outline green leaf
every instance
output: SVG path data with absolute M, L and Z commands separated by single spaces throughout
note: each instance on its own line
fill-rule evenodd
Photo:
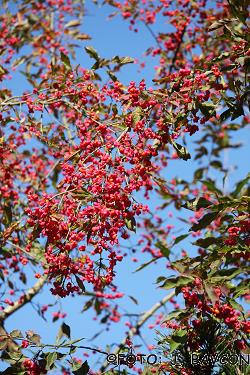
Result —
M 209 26 L 208 30 L 211 31 L 213 31 L 222 27 L 225 25 L 225 21 L 224 20 L 221 20 L 213 22 L 211 26 Z
M 179 347 L 186 342 L 187 338 L 187 331 L 185 330 L 180 330 L 173 334 L 169 341 L 170 349 L 170 353 L 171 353 Z
M 65 24 L 65 28 L 68 28 L 80 26 L 81 22 L 78 20 L 73 20 L 69 21 L 69 22 Z
M 195 171 L 194 175 L 194 179 L 198 180 L 202 179 L 204 172 L 205 169 L 203 168 L 199 168 Z
M 26 61 L 26 57 L 23 56 L 18 58 L 13 62 L 12 66 L 13 68 L 17 68 L 18 66 L 22 64 Z
M 94 300 L 92 297 L 91 299 L 87 301 L 83 307 L 84 308 L 80 311 L 82 312 L 86 311 L 91 307 L 92 307 Z
M 179 342 L 179 343 L 172 339 L 169 340 L 170 349 L 169 353 L 172 353 L 173 352 L 177 349 L 183 344 Z
M 92 39 L 91 36 L 85 33 L 80 33 L 82 34 L 77 34 L 75 37 L 76 39 L 81 40 L 88 40 Z
M 158 249 L 160 249 L 161 252 L 163 256 L 164 256 L 169 259 L 170 252 L 169 248 L 166 247 L 161 241 L 157 241 L 155 245 Z
M 183 309 L 183 310 L 174 311 L 169 314 L 165 317 L 163 322 L 166 323 L 164 322 L 172 321 L 173 319 L 177 320 L 182 319 L 185 317 L 189 316 L 190 314 L 190 312 L 186 310 Z
M 1 64 L 0 66 L 0 75 L 3 75 L 8 73 L 8 72 Z
M 167 278 L 164 276 L 159 276 L 156 281 L 156 283 L 159 283 L 166 280 Z
M 136 269 L 133 273 L 137 272 L 141 270 L 157 260 L 156 258 L 152 258 L 151 260 L 143 264 Z
M 218 107 L 214 104 L 209 102 L 204 102 L 206 103 L 200 103 L 199 106 L 200 111 L 207 117 L 211 117 L 215 115 L 216 113 L 216 107 Z
M 196 209 L 199 210 L 201 208 L 205 208 L 210 207 L 213 203 L 205 198 L 204 197 L 200 197 L 197 202 Z
M 218 271 L 214 273 L 213 274 L 211 278 L 211 282 L 216 283 L 223 281 L 227 281 L 232 279 L 243 272 L 243 270 L 238 268 L 233 268 L 229 269 L 223 269 Z
M 186 330 L 182 329 L 176 332 L 176 333 L 172 335 L 172 338 L 174 341 L 184 343 L 186 338 L 187 332 Z
M 72 69 L 69 57 L 62 52 L 61 53 L 61 60 L 63 64 L 67 69 L 72 70 Z
M 131 231 L 136 232 L 136 221 L 134 217 L 135 216 L 130 217 L 125 218 L 125 221 L 124 219 L 126 227 Z
M 100 59 L 100 57 L 97 52 L 93 47 L 89 46 L 85 47 L 85 50 L 91 58 L 93 58 L 97 61 L 101 60 Z
M 57 353 L 55 352 L 51 352 L 46 355 L 46 370 L 50 370 L 55 364 L 56 359 L 57 361 Z
M 243 312 L 244 310 L 244 309 L 241 304 L 238 303 L 238 302 L 231 298 L 228 298 L 227 300 L 233 308 L 239 311 Z
M 124 57 L 120 58 L 120 59 L 119 63 L 123 65 L 126 64 L 134 63 L 134 59 L 130 57 Z
M 90 368 L 87 361 L 85 361 L 81 366 L 80 368 L 74 371 L 71 372 L 75 375 L 87 375 L 89 371 Z
M 204 180 L 200 181 L 203 182 L 201 183 L 208 187 L 209 190 L 213 192 L 218 193 L 220 195 L 222 195 L 222 193 L 220 189 L 219 189 L 215 186 L 215 182 L 214 181 L 209 179 L 210 180 Z
M 222 122 L 227 120 L 231 115 L 231 108 L 228 109 L 221 113 L 220 117 L 220 121 Z
M 193 224 L 189 231 L 197 231 L 205 228 L 214 220 L 215 220 L 218 215 L 218 212 L 211 212 L 206 214 L 199 220 L 197 224 Z
M 245 113 L 244 112 L 243 106 L 240 104 L 238 104 L 234 111 L 232 113 L 231 120 L 234 120 L 239 117 L 243 115 L 243 117 Z
M 236 298 L 242 297 L 244 295 L 249 293 L 249 279 L 247 282 L 247 285 L 241 284 L 241 283 L 236 287 L 234 288 L 233 293 L 233 297 Z
M 120 65 L 128 64 L 130 63 L 134 63 L 135 60 L 133 58 L 129 57 L 122 57 L 116 56 L 112 58 L 111 62 L 114 63 L 118 63 Z
M 202 238 L 197 240 L 194 244 L 195 245 L 200 247 L 207 248 L 211 245 L 219 244 L 221 243 L 221 239 L 213 237 L 205 237 L 207 238 Z
M 201 208 L 206 208 L 212 205 L 213 204 L 212 202 L 208 200 L 203 197 L 199 197 L 201 198 L 195 198 L 185 203 L 182 207 L 189 209 L 193 211 L 199 210 Z
M 189 276 L 191 277 L 181 276 L 177 276 L 179 277 L 171 278 L 167 278 L 161 286 L 160 284 L 160 288 L 169 289 L 175 288 L 176 287 L 185 286 L 189 284 L 189 283 L 193 281 L 193 277 Z
M 211 161 L 210 165 L 215 168 L 218 169 L 222 169 L 223 167 L 222 163 L 220 163 L 222 162 L 218 160 L 214 160 L 212 161 Z
M 237 197 L 243 188 L 248 182 L 250 179 L 250 173 L 249 173 L 246 178 L 245 178 L 239 182 L 237 184 L 235 189 L 231 195 L 235 198 Z
M 189 159 L 191 159 L 191 155 L 190 154 L 185 147 L 175 142 L 172 142 L 173 146 L 174 147 L 176 151 L 178 156 L 182 159 L 186 161 Z
M 116 82 L 118 79 L 112 71 L 108 70 L 107 73 L 110 77 L 113 82 Z
M 83 281 L 76 275 L 75 274 L 75 278 L 78 285 L 80 289 L 84 292 L 86 291 Z
M 14 330 L 10 332 L 11 337 L 16 338 L 22 338 L 23 336 L 20 330 Z
M 141 107 L 136 107 L 132 114 L 133 123 L 135 124 L 141 120 L 142 116 L 142 111 Z
M 63 322 L 60 328 L 58 333 L 57 338 L 59 340 L 64 336 L 65 336 L 70 339 L 70 326 L 69 326 L 65 323 Z
M 40 345 L 41 341 L 41 339 L 40 335 L 37 334 L 30 330 L 26 332 L 26 335 L 27 339 L 36 345 Z
M 173 245 L 176 245 L 177 244 L 189 236 L 189 234 L 183 234 L 185 235 L 181 235 L 177 237 L 176 238 L 174 241 Z
M 5 204 L 3 208 L 4 212 L 4 223 L 6 222 L 7 224 L 11 224 L 12 220 L 12 208 L 11 204 L 6 204 L 6 206 Z

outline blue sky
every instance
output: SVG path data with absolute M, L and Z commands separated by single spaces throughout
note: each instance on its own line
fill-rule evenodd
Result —
M 116 17 L 109 21 L 107 19 L 111 8 L 107 6 L 100 9 L 87 0 L 86 3 L 88 11 L 83 23 L 82 31 L 91 35 L 93 39 L 82 44 L 77 53 L 77 63 L 88 68 L 93 64 L 84 50 L 84 46 L 92 45 L 102 57 L 111 57 L 117 55 L 134 57 L 144 61 L 143 53 L 150 46 L 154 44 L 152 37 L 146 28 L 142 24 L 138 33 L 131 32 L 128 28 L 129 24 Z M 163 290 L 155 289 L 155 280 L 159 276 L 167 273 L 164 260 L 159 260 L 156 266 L 152 265 L 138 273 L 132 273 L 139 266 L 128 259 L 118 265 L 116 284 L 119 285 L 119 290 L 137 298 L 140 305 L 136 305 L 126 297 L 121 305 L 129 312 L 138 313 L 148 309 L 166 294 Z M 80 337 L 87 338 L 81 343 L 88 346 L 92 344 L 88 341 L 97 331 L 105 328 L 100 326 L 92 319 L 93 314 L 90 310 L 82 314 L 79 313 L 87 298 L 80 297 L 69 298 L 61 300 L 63 311 L 68 312 L 65 322 L 71 326 L 72 338 L 76 339 Z M 53 343 L 62 320 L 52 324 L 50 315 L 48 315 L 48 324 L 35 314 L 31 305 L 27 305 L 7 320 L 5 325 L 8 331 L 18 328 L 25 330 L 31 329 L 40 334 L 43 342 Z M 225 151 L 223 161 L 232 171 L 229 176 L 227 184 L 229 189 L 238 179 L 242 178 L 247 174 L 249 155 L 248 146 L 250 139 L 248 130 L 237 131 L 237 141 L 242 141 L 245 146 L 241 149 Z M 146 68 L 139 72 L 138 67 L 133 65 L 125 66 L 119 76 L 122 82 L 127 83 L 132 80 L 138 82 L 144 78 L 149 86 L 154 74 L 155 63 L 152 59 L 147 61 Z M 120 342 L 124 336 L 124 327 L 113 323 L 109 332 L 104 331 L 94 342 L 105 350 L 106 345 Z M 188 179 L 194 168 L 193 159 L 189 161 L 173 161 L 166 170 L 166 178 L 175 177 L 177 173 L 179 177 Z M 21 76 L 17 81 L 8 83 L 17 94 L 22 92 L 24 80 Z M 46 289 L 38 298 L 46 303 L 54 302 L 54 298 L 48 294 Z M 155 334 L 152 330 L 145 330 L 146 343 L 153 344 Z M 182 248 L 190 248 L 190 242 L 186 241 L 177 246 L 177 252 Z M 169 224 L 177 225 L 177 219 L 169 219 Z M 151 206 L 157 205 L 156 197 L 149 202 Z M 140 260 L 149 260 L 147 256 L 140 256 Z M 233 171 L 233 164 L 238 164 L 238 169 Z M 193 145 L 187 145 L 192 154 Z M 166 214 L 170 210 L 166 209 Z

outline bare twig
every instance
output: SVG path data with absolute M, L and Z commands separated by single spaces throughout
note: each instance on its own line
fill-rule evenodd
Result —
M 2 322 L 29 302 L 37 295 L 42 288 L 46 282 L 48 277 L 49 276 L 45 275 L 40 278 L 35 285 L 27 290 L 26 291 L 23 296 L 22 301 L 18 300 L 11 306 L 6 307 L 3 311 L 0 312 L 0 322 Z
M 183 42 L 183 40 L 186 30 L 187 27 L 185 26 L 182 31 L 182 32 L 179 43 L 178 44 L 173 57 L 171 64 L 169 68 L 169 72 L 170 74 L 175 66 L 175 63 L 179 52 L 182 44 Z
M 165 303 L 169 301 L 175 294 L 175 292 L 173 291 L 158 302 L 149 310 L 144 313 L 142 317 L 136 325 L 129 330 L 128 334 L 113 353 L 113 354 L 117 355 L 122 348 L 126 345 L 126 340 L 131 338 L 136 335 L 139 334 L 140 329 L 149 318 L 151 318 L 154 313 L 161 307 L 165 305 Z M 104 372 L 109 365 L 110 364 L 106 361 L 105 361 L 102 366 L 100 370 L 102 372 Z

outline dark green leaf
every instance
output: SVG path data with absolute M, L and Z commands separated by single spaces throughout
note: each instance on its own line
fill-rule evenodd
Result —
M 166 280 L 167 278 L 164 276 L 159 276 L 156 281 L 156 283 L 159 283 Z
M 202 179 L 203 175 L 205 169 L 204 168 L 200 168 L 196 170 L 194 174 L 194 179 L 198 180 Z
M 164 257 L 169 258 L 170 252 L 169 248 L 166 247 L 161 241 L 157 241 L 155 245 L 158 249 L 160 249 L 161 252 L 163 256 L 166 256 Z
M 69 57 L 62 52 L 61 53 L 61 60 L 64 66 L 68 69 L 72 70 L 72 69 Z
M 118 80 L 116 76 L 115 77 L 115 73 L 114 75 L 112 71 L 107 71 L 108 74 L 114 83 L 115 82 Z
M 206 186 L 207 186 L 210 191 L 217 193 L 221 195 L 222 195 L 222 193 L 220 189 L 219 189 L 215 186 L 215 182 L 209 179 L 210 180 L 202 180 L 201 182 Z
M 146 267 L 150 264 L 156 261 L 158 259 L 152 258 L 151 260 L 143 264 L 134 271 L 134 273 L 139 271 Z
M 244 110 L 242 105 L 240 104 L 238 104 L 238 105 L 232 113 L 231 120 L 234 120 L 239 117 L 243 115 L 244 117 Z
M 215 115 L 216 113 L 216 105 L 212 103 L 208 102 L 204 103 L 200 103 L 199 106 L 200 111 L 207 117 L 211 117 Z
M 220 162 L 222 161 L 216 160 L 212 161 L 211 161 L 210 165 L 217 169 L 222 169 L 223 167 L 222 163 Z
M 205 237 L 207 238 L 202 238 L 197 240 L 194 244 L 194 245 L 205 248 L 210 247 L 208 246 L 213 245 L 221 243 L 221 239 L 213 237 Z
M 88 53 L 91 58 L 93 58 L 98 61 L 100 60 L 100 58 L 97 52 L 93 47 L 89 46 L 85 47 L 86 52 Z
M 90 369 L 87 361 L 85 361 L 81 366 L 80 368 L 74 371 L 71 372 L 75 375 L 87 375 L 89 371 L 89 369 Z
M 182 207 L 189 209 L 193 211 L 199 210 L 201 208 L 206 208 L 212 205 L 212 202 L 208 200 L 203 197 L 199 197 L 201 198 L 195 198 L 185 203 Z
M 63 322 L 60 328 L 57 336 L 58 340 L 59 340 L 64 336 L 65 336 L 70 339 L 70 328 L 67 324 Z
M 78 285 L 80 289 L 84 292 L 86 291 L 83 281 L 76 275 L 75 274 L 75 278 Z
M 130 217 L 125 218 L 125 224 L 127 228 L 131 231 L 136 232 L 136 221 L 134 217 L 134 216 Z
M 46 355 L 46 370 L 49 370 L 54 367 L 55 362 L 57 359 L 57 353 L 55 352 L 51 352 Z
M 87 311 L 91 306 L 92 308 L 93 302 L 93 298 L 92 298 L 86 302 L 82 310 L 82 312 Z
M 185 286 L 189 284 L 189 283 L 193 281 L 193 277 L 179 276 L 178 277 L 172 278 L 167 278 L 161 286 L 160 284 L 160 288 L 169 289 L 171 289 L 180 286 Z
M 237 310 L 243 312 L 244 310 L 241 304 L 238 303 L 238 302 L 231 298 L 229 298 L 228 297 L 227 302 L 229 302 L 232 307 Z
M 218 212 L 211 212 L 206 214 L 199 220 L 197 224 L 193 224 L 191 228 L 190 227 L 190 231 L 197 231 L 203 229 L 209 225 L 213 220 L 215 220 L 218 215 Z
M 183 310 L 174 311 L 169 314 L 164 318 L 164 322 L 171 321 L 174 319 L 176 320 L 183 319 L 185 317 L 190 315 L 190 312 L 186 310 L 183 309 Z
M 220 121 L 222 122 L 227 120 L 231 115 L 231 108 L 230 108 L 226 110 L 222 113 L 221 113 L 220 117 Z
M 241 269 L 237 268 L 233 268 L 229 269 L 223 269 L 218 271 L 213 274 L 211 278 L 211 282 L 216 283 L 227 281 L 232 279 L 243 272 Z
M 189 234 L 183 234 L 185 235 L 181 235 L 177 237 L 174 241 L 173 245 L 176 245 L 177 244 L 189 236 Z
M 250 179 L 250 173 L 249 173 L 246 178 L 245 178 L 239 182 L 237 184 L 235 189 L 231 195 L 235 198 L 237 197 L 245 185 L 249 183 L 248 182 Z
M 172 143 L 177 153 L 180 158 L 186 161 L 189 159 L 191 159 L 191 155 L 190 154 L 185 147 L 175 142 Z

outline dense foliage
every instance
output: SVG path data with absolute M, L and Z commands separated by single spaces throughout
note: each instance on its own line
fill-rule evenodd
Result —
M 43 374 L 47 373 L 80 374 L 94 373 L 84 359 L 74 357 L 77 348 L 84 348 L 84 343 L 70 340 L 70 327 L 63 323 L 55 344 L 42 343 L 39 335 L 31 331 L 23 332 L 21 325 L 9 334 L 4 327 L 6 319 L 32 300 L 48 284 L 51 293 L 63 299 L 82 294 L 88 298 L 84 310 L 93 308 L 102 324 L 120 321 L 119 301 L 123 296 L 116 284 L 116 268 L 128 252 L 133 236 L 137 241 L 136 257 L 140 261 L 141 253 L 149 253 L 149 261 L 139 266 L 138 271 L 163 258 L 172 275 L 159 275 L 157 283 L 160 288 L 175 290 L 127 330 L 125 340 L 114 353 L 133 351 L 132 337 L 140 334 L 144 323 L 165 303 L 172 302 L 172 312 L 168 315 L 161 313 L 156 319 L 158 348 L 164 361 L 154 366 L 124 365 L 122 373 L 219 374 L 247 374 L 237 363 L 216 364 L 210 361 L 191 363 L 190 353 L 213 355 L 217 353 L 249 353 L 247 337 L 250 327 L 245 308 L 249 295 L 249 247 L 250 243 L 249 194 L 249 175 L 229 190 L 223 187 L 229 172 L 222 159 L 225 149 L 240 148 L 236 134 L 249 124 L 249 87 L 248 76 L 250 63 L 248 5 L 247 0 L 237 1 L 146 0 L 106 1 L 101 5 L 115 10 L 111 17 L 120 17 L 129 23 L 130 31 L 137 32 L 146 26 L 155 44 L 147 49 L 146 55 L 158 62 L 150 87 L 142 80 L 124 85 L 118 77 L 124 65 L 134 63 L 134 58 L 119 56 L 104 58 L 89 44 L 90 35 L 82 32 L 81 24 L 87 8 L 81 1 L 65 0 L 26 1 L 2 1 L 0 40 L 0 74 L 2 85 L 0 92 L 1 119 L 0 152 L 0 211 L 1 217 L 0 238 L 1 316 L 1 357 L 9 366 L 2 374 Z M 194 167 L 188 181 L 179 176 L 169 179 L 168 172 L 177 158 Z M 183 225 L 183 233 L 172 240 L 172 227 L 168 223 L 166 210 L 170 207 Z M 75 52 L 78 44 L 93 61 L 92 68 L 75 64 Z M 11 83 L 20 72 L 25 78 L 26 84 L 21 95 L 14 95 Z M 184 250 L 177 256 L 176 247 L 183 240 L 193 245 L 191 254 Z M 96 350 L 104 355 L 99 373 L 107 371 L 106 351 Z M 49 307 L 40 300 L 38 312 L 43 317 Z M 152 208 L 154 196 L 162 203 Z M 187 151 L 193 139 L 195 146 L 192 151 Z M 59 312 L 55 320 L 64 316 Z M 173 354 L 180 359 L 173 362 Z

